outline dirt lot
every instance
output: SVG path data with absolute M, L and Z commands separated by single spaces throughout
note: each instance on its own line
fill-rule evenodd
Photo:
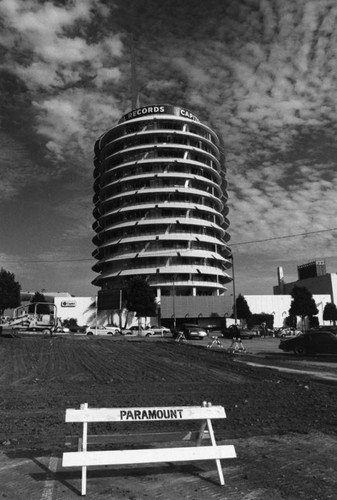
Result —
M 204 400 L 224 406 L 227 414 L 226 422 L 215 422 L 214 426 L 217 440 L 235 444 L 238 457 L 223 464 L 226 481 L 226 494 L 213 482 L 209 487 L 211 492 L 206 493 L 200 476 L 207 476 L 209 470 L 191 466 L 183 475 L 184 481 L 180 496 L 171 489 L 172 498 L 192 499 L 217 498 L 256 500 L 300 499 L 313 500 L 337 499 L 336 460 L 337 430 L 337 407 L 336 382 L 315 380 L 305 375 L 278 372 L 265 368 L 248 366 L 237 362 L 237 356 L 168 340 L 146 339 L 67 337 L 47 338 L 32 336 L 28 338 L 0 338 L 0 443 L 3 454 L 8 458 L 60 456 L 64 450 L 65 436 L 77 430 L 64 423 L 65 409 L 85 402 L 95 407 L 200 405 Z M 127 484 L 114 479 L 113 484 L 119 491 L 101 489 L 98 498 L 153 499 L 154 485 L 160 476 L 158 487 L 169 481 L 167 469 L 161 467 L 156 475 L 152 468 L 146 477 L 129 471 Z M 75 498 L 77 494 L 63 487 L 54 489 L 48 499 Z M 14 499 L 14 494 L 8 484 L 1 496 Z M 171 498 L 170 494 L 157 493 L 158 498 Z M 199 483 L 185 481 L 190 476 L 197 482 L 196 475 Z M 285 366 L 286 362 L 272 362 Z

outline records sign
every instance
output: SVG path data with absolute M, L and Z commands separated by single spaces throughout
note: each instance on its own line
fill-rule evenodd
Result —
M 163 114 L 174 115 L 180 117 L 186 118 L 191 120 L 199 122 L 198 117 L 188 110 L 177 106 L 167 105 L 153 105 L 151 106 L 142 107 L 131 111 L 123 116 L 119 121 L 119 123 L 144 116 L 148 115 L 159 114 Z

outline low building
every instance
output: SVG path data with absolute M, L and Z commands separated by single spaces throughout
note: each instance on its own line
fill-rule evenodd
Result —
M 285 318 L 288 316 L 292 298 L 290 294 L 288 295 L 245 295 L 245 298 L 252 313 L 257 314 L 264 313 L 274 315 L 274 327 L 278 328 L 284 326 Z M 317 317 L 320 325 L 324 325 L 323 317 L 323 313 L 326 303 L 331 302 L 331 296 L 328 294 L 320 294 L 312 295 L 318 309 L 318 313 Z
M 211 297 L 179 297 L 169 296 L 161 299 L 160 317 L 143 319 L 145 324 L 159 323 L 165 326 L 173 327 L 175 322 L 177 326 L 185 322 L 194 322 L 204 326 L 222 327 L 233 314 L 233 296 Z M 97 324 L 114 324 L 118 326 L 126 325 L 126 311 L 120 316 L 119 311 L 115 310 L 96 311 L 96 297 L 73 297 L 69 298 L 55 297 L 55 303 L 57 310 L 57 315 L 62 321 L 73 318 L 77 320 L 78 326 Z M 284 326 L 285 319 L 289 314 L 289 310 L 292 300 L 291 295 L 244 295 L 252 314 L 258 314 L 262 313 L 274 315 L 274 327 L 278 328 Z M 319 311 L 317 316 L 320 324 L 324 326 L 323 313 L 326 303 L 331 302 L 331 296 L 327 294 L 314 294 L 313 298 Z M 135 317 L 129 317 L 127 326 L 138 323 Z

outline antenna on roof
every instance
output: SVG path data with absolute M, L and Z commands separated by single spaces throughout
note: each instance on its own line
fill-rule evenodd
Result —
M 132 33 L 131 32 L 130 39 L 131 61 L 131 103 L 132 109 L 134 109 L 140 107 L 137 81 L 136 62 L 134 46 L 134 38 Z

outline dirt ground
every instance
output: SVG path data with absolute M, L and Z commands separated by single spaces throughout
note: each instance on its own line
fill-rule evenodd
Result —
M 64 423 L 65 409 L 78 407 L 85 402 L 94 407 L 117 407 L 199 405 L 205 400 L 225 407 L 227 420 L 213 423 L 217 441 L 235 444 L 238 458 L 223 462 L 226 485 L 226 494 L 212 483 L 208 493 L 202 489 L 208 485 L 200 480 L 209 470 L 192 466 L 185 471 L 183 486 L 179 496 L 170 485 L 170 494 L 175 498 L 189 499 L 218 498 L 253 500 L 305 499 L 310 500 L 337 499 L 336 459 L 337 431 L 337 406 L 336 381 L 317 379 L 298 373 L 285 373 L 237 362 L 236 355 L 161 339 L 92 338 L 76 336 L 48 337 L 31 336 L 19 338 L 0 338 L 0 449 L 6 457 L 33 456 L 37 457 L 60 456 L 65 449 L 65 437 L 78 431 L 78 427 Z M 118 498 L 129 499 L 170 498 L 169 493 L 153 496 L 154 486 L 158 480 L 158 488 L 168 481 L 167 469 L 162 467 L 157 470 L 151 469 L 147 476 L 141 476 L 138 468 L 134 474 L 130 468 L 127 483 L 114 479 L 113 484 L 117 491 L 102 489 L 98 498 Z M 76 498 L 76 493 L 55 488 L 48 499 L 65 498 Z M 274 358 L 272 363 L 287 366 L 286 358 Z M 8 485 L 1 495 L 11 499 L 12 491 Z M 172 423 L 160 424 L 160 430 L 172 430 Z M 194 483 L 184 479 L 197 475 L 200 482 Z M 91 430 L 100 432 L 103 423 Z M 176 473 L 184 471 L 182 466 L 175 469 Z M 250 361 L 260 359 L 250 356 Z

